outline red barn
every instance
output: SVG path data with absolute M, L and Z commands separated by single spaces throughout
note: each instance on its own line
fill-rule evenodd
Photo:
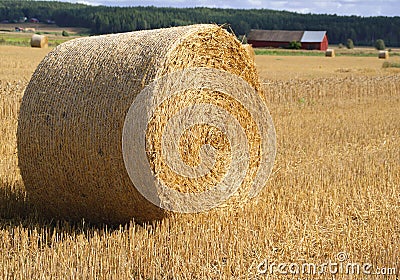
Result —
M 287 48 L 291 42 L 295 41 L 301 43 L 301 48 L 309 50 L 317 50 L 326 51 L 328 47 L 328 39 L 325 31 L 298 31 L 276 30 L 256 30 L 252 29 L 248 35 L 247 42 L 254 47 L 266 47 L 283 48 Z

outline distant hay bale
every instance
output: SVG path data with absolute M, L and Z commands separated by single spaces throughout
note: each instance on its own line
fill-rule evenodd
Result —
M 253 48 L 251 44 L 243 44 L 243 46 L 251 59 L 254 61 L 255 59 L 255 53 Z
M 328 57 L 335 57 L 335 50 L 333 49 L 327 49 L 325 53 L 325 56 Z
M 37 68 L 24 94 L 20 112 L 17 135 L 19 164 L 28 196 L 45 215 L 75 220 L 82 218 L 94 222 L 123 223 L 133 218 L 142 222 L 160 219 L 174 212 L 190 213 L 204 211 L 217 207 L 237 207 L 255 195 L 263 188 L 271 171 L 275 155 L 275 132 L 268 110 L 261 97 L 261 88 L 254 64 L 239 41 L 231 34 L 217 25 L 193 25 L 189 26 L 82 38 L 63 43 L 48 54 Z
M 48 37 L 43 35 L 33 34 L 31 40 L 31 47 L 42 48 L 47 48 L 48 46 Z
M 384 50 L 380 51 L 379 51 L 378 55 L 379 59 L 388 59 L 389 57 L 389 52 Z

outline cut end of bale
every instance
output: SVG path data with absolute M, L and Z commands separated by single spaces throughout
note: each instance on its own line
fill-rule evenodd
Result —
M 333 49 L 327 49 L 325 53 L 325 56 L 328 57 L 335 57 L 335 50 Z
M 257 72 L 254 63 L 249 54 L 247 49 L 226 30 L 216 25 L 211 25 L 209 29 L 200 30 L 191 34 L 181 39 L 176 46 L 168 53 L 166 62 L 164 67 L 159 70 L 158 77 L 175 71 L 193 67 L 206 67 L 224 70 L 241 77 L 257 90 L 260 91 L 261 87 Z M 242 59 L 237 59 L 239 57 Z
M 389 52 L 387 51 L 379 51 L 378 56 L 379 59 L 388 59 L 389 57 Z
M 40 48 L 47 48 L 48 46 L 48 37 L 43 35 L 34 34 L 31 39 L 31 47 Z

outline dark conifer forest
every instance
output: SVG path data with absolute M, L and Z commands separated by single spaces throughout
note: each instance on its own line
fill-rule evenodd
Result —
M 54 23 L 62 27 L 84 27 L 89 29 L 92 34 L 99 34 L 123 32 L 136 30 L 151 29 L 200 23 L 228 24 L 237 35 L 245 35 L 252 29 L 314 30 L 324 30 L 328 32 L 329 41 L 334 44 L 345 43 L 348 38 L 352 39 L 355 45 L 371 46 L 379 39 L 383 39 L 387 47 L 400 47 L 400 17 L 376 17 L 342 16 L 323 14 L 304 14 L 264 9 L 228 9 L 206 8 L 169 8 L 147 7 L 121 7 L 93 6 L 52 1 L 0 0 L 0 21 L 13 23 L 24 17 L 29 19 L 35 18 L 42 22 Z

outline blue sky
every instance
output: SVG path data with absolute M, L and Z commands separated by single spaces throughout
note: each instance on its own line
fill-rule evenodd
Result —
M 174 7 L 193 7 L 197 6 L 208 7 L 231 8 L 254 8 L 259 9 L 264 8 L 269 9 L 293 11 L 303 13 L 322 13 L 344 15 L 375 16 L 400 16 L 400 0 L 344 0 L 320 1 L 298 0 L 293 1 L 271 0 L 266 1 L 262 0 L 233 0 L 229 1 L 215 0 L 60 0 L 64 2 L 81 3 L 93 5 L 122 6 L 145 6 Z

